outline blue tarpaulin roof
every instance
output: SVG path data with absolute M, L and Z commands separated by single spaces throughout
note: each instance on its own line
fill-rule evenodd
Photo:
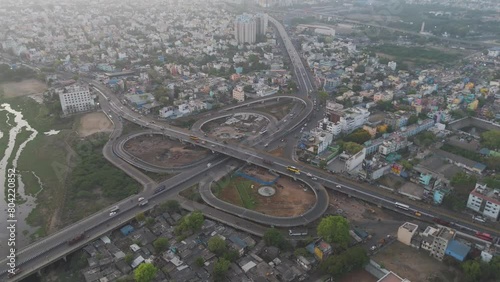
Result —
M 120 231 L 121 233 L 126 236 L 134 231 L 134 229 L 131 225 L 127 225 L 120 229 Z
M 446 254 L 460 261 L 464 261 L 471 248 L 471 247 L 468 246 L 460 242 L 455 240 L 451 240 L 448 245 L 446 250 L 445 253 Z

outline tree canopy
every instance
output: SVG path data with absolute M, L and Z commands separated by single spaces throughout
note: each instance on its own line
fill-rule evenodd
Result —
M 217 281 L 222 281 L 224 278 L 228 270 L 231 262 L 223 258 L 219 258 L 215 263 L 213 269 L 214 280 Z
M 353 155 L 359 152 L 363 149 L 363 146 L 357 143 L 353 142 L 344 142 L 342 145 L 344 151 L 345 151 L 349 154 Z
M 481 145 L 485 147 L 493 150 L 497 150 L 500 149 L 500 130 L 491 130 L 485 132 L 481 134 Z
M 204 222 L 204 218 L 203 214 L 199 211 L 195 211 L 187 215 L 182 218 L 179 224 L 176 228 L 176 232 L 177 234 L 181 234 L 186 231 L 193 232 L 199 230 L 202 226 Z
M 134 277 L 137 282 L 148 282 L 152 281 L 155 277 L 157 272 L 157 269 L 153 264 L 149 263 L 142 263 L 135 269 L 134 273 Z
M 346 142 L 353 142 L 359 144 L 363 144 L 367 141 L 371 139 L 371 136 L 369 132 L 363 129 L 358 129 L 353 132 L 342 139 Z
M 161 237 L 157 239 L 153 242 L 153 245 L 157 253 L 160 253 L 166 250 L 169 246 L 169 242 L 167 238 Z
M 219 256 L 223 254 L 226 251 L 227 247 L 225 240 L 223 239 L 219 236 L 215 236 L 211 238 L 210 238 L 208 242 L 208 249 L 215 254 Z
M 336 244 L 343 248 L 347 248 L 348 244 L 350 240 L 349 233 L 349 225 L 348 220 L 341 216 L 327 216 L 322 219 L 317 228 L 317 234 L 323 238 L 326 242 Z
M 320 270 L 325 273 L 327 273 L 335 277 L 339 277 L 347 273 L 360 268 L 364 266 L 369 260 L 365 250 L 358 246 L 349 249 L 341 254 L 329 257 L 320 264 Z
M 266 231 L 263 237 L 263 239 L 267 246 L 273 246 L 277 247 L 281 249 L 285 248 L 287 242 L 282 233 L 276 229 L 272 228 Z

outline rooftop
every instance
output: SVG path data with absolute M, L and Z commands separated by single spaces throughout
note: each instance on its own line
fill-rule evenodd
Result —
M 416 230 L 418 229 L 418 225 L 408 222 L 404 223 L 401 227 L 401 228 L 405 229 L 410 232 L 412 233 Z

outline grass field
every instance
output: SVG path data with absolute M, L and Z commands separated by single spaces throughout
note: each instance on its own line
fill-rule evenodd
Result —
M 253 182 L 249 180 L 241 180 L 234 183 L 239 194 L 244 207 L 248 209 L 254 210 L 256 206 L 256 201 L 252 195 L 252 188 Z
M 237 194 L 237 199 L 232 198 L 239 205 L 248 209 L 254 210 L 257 206 L 257 202 L 253 195 L 252 185 L 256 185 L 254 186 L 257 187 L 256 183 L 241 177 L 224 177 L 219 181 L 213 184 L 211 188 L 213 192 L 217 197 L 221 196 L 222 192 L 232 192 L 233 195 L 236 190 Z

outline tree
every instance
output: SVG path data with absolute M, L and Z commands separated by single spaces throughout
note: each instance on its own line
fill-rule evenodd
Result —
M 185 231 L 189 231 L 193 232 L 199 230 L 202 226 L 204 222 L 204 218 L 202 213 L 199 211 L 195 211 L 190 214 L 185 216 L 182 218 L 180 223 L 176 228 L 175 232 L 178 234 L 182 234 Z
M 144 213 L 142 212 L 140 213 L 138 213 L 135 217 L 135 218 L 137 222 L 141 222 L 145 220 L 146 218 Z
M 414 167 L 413 166 L 410 162 L 406 160 L 402 160 L 401 163 L 406 170 L 410 170 Z
M 319 165 L 320 168 L 323 169 L 327 166 L 327 161 L 325 160 L 320 160 Z
M 493 150 L 497 150 L 500 149 L 500 130 L 491 130 L 485 132 L 481 134 L 481 145 L 488 148 Z
M 155 277 L 157 272 L 157 269 L 153 264 L 149 263 L 143 263 L 137 267 L 134 272 L 134 277 L 137 282 L 148 282 L 152 281 Z
M 349 233 L 349 226 L 348 222 L 344 217 L 340 216 L 328 216 L 323 218 L 319 224 L 317 228 L 317 234 L 323 238 L 327 242 L 336 244 L 343 248 L 347 248 L 348 244 L 350 240 Z
M 202 257 L 197 257 L 195 260 L 195 265 L 199 267 L 203 267 L 205 262 L 204 258 Z
M 154 249 L 155 248 L 156 253 L 160 253 L 166 250 L 169 246 L 169 242 L 167 238 L 161 237 L 157 239 L 153 242 Z
M 479 262 L 474 260 L 470 260 L 465 262 L 461 265 L 462 269 L 464 272 L 466 280 L 472 282 L 479 281 L 481 276 L 481 266 Z
M 360 247 L 355 247 L 350 249 L 345 252 L 338 255 L 329 257 L 320 264 L 320 270 L 325 273 L 327 273 L 335 277 L 339 277 L 346 273 L 360 268 L 366 264 L 369 260 L 365 250 Z
M 176 212 L 180 211 L 180 203 L 176 200 L 167 200 L 166 202 L 162 203 L 160 207 L 162 211 L 172 212 Z
M 363 129 L 358 129 L 353 132 L 342 139 L 346 142 L 354 142 L 358 144 L 363 144 L 367 141 L 371 139 L 371 136 L 369 132 Z
M 325 101 L 329 98 L 329 94 L 325 91 L 321 91 L 319 92 L 318 93 L 318 97 L 321 102 L 327 102 Z
M 213 273 L 215 281 L 220 281 L 224 280 L 226 274 L 229 268 L 230 264 L 231 263 L 227 260 L 223 258 L 219 258 L 215 263 L 213 269 Z
M 243 88 L 244 92 L 252 92 L 253 90 L 253 86 L 251 85 L 245 85 Z
M 359 144 L 352 142 L 343 142 L 342 145 L 343 150 L 347 152 L 349 154 L 353 155 L 359 152 L 363 149 L 363 146 Z
M 133 254 L 129 252 L 129 253 L 126 254 L 124 258 L 124 259 L 127 264 L 131 264 L 133 262 L 134 258 Z
M 223 239 L 219 236 L 215 236 L 211 238 L 210 238 L 208 242 L 208 249 L 215 254 L 219 256 L 223 254 L 226 251 L 227 247 L 225 240 Z
M 408 118 L 407 125 L 409 125 L 416 124 L 418 120 L 418 116 L 413 114 L 414 115 L 412 115 Z
M 286 241 L 282 233 L 277 230 L 278 229 L 271 228 L 266 231 L 263 237 L 263 239 L 267 246 L 274 246 L 280 248 L 284 248 L 285 244 L 286 246 Z

